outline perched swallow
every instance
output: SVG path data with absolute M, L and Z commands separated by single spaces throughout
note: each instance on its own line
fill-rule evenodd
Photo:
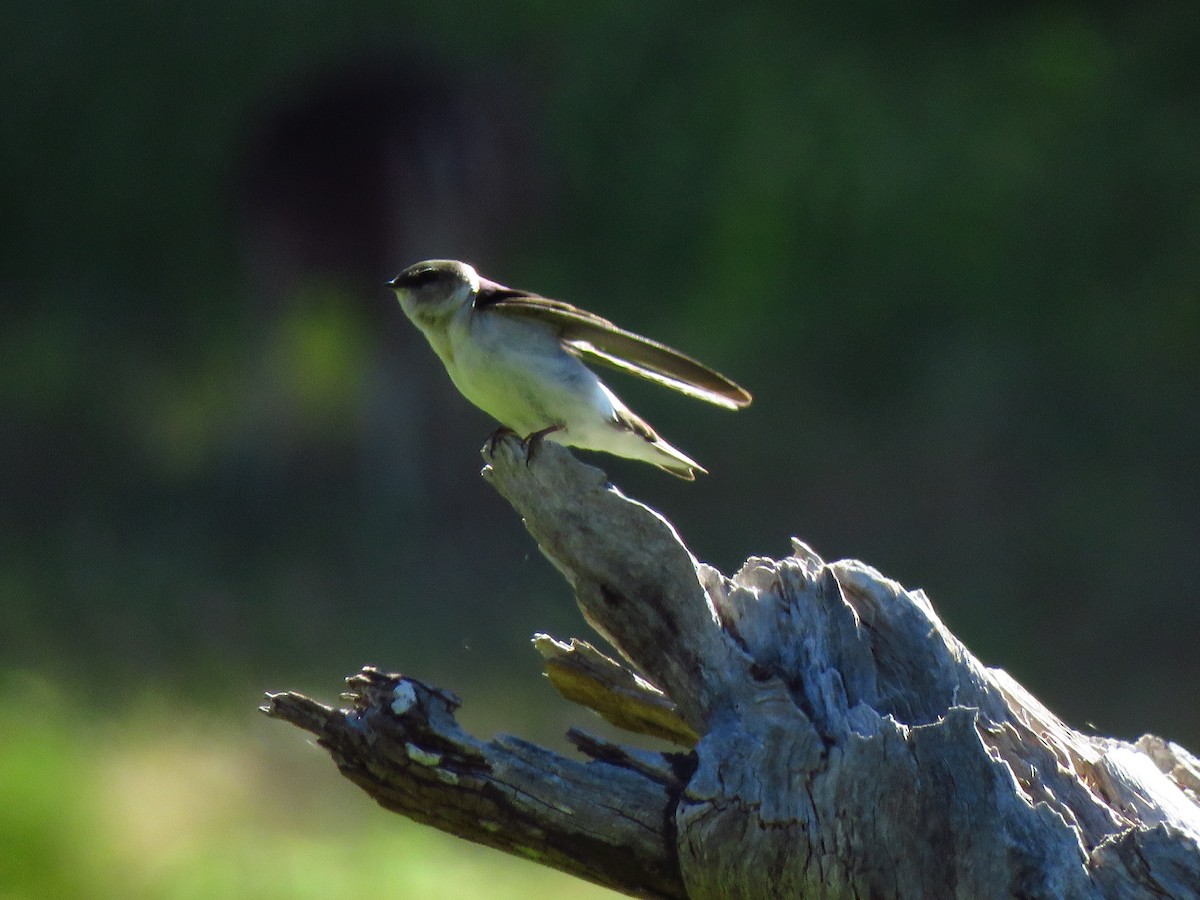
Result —
M 605 319 L 563 302 L 512 289 L 481 278 L 472 267 L 459 261 L 431 260 L 411 265 L 389 282 L 404 312 L 423 333 L 443 363 L 453 383 L 469 401 L 527 440 L 532 450 L 541 439 L 651 463 L 687 481 L 706 469 L 664 440 L 616 396 L 583 361 L 599 363 L 630 372 L 694 397 L 730 409 L 745 407 L 752 396 L 737 384 L 693 359 L 662 344 L 620 328 Z

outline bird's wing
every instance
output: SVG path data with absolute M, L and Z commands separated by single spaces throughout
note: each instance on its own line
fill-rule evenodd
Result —
M 731 409 L 746 407 L 751 401 L 751 394 L 734 382 L 692 358 L 660 343 L 620 328 L 608 320 L 566 303 L 484 282 L 477 297 L 476 306 L 510 316 L 540 322 L 553 328 L 567 348 L 587 359 L 635 374 L 695 398 Z

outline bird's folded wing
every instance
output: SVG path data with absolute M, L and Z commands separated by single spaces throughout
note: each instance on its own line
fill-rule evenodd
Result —
M 751 395 L 734 382 L 692 358 L 660 343 L 620 328 L 607 320 L 563 302 L 506 289 L 495 293 L 484 302 L 488 308 L 503 314 L 538 321 L 553 327 L 568 348 L 585 358 L 633 373 L 696 398 L 731 409 L 742 408 L 751 402 Z

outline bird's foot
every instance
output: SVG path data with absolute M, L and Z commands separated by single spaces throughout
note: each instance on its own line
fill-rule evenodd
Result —
M 555 424 L 534 432 L 527 436 L 522 442 L 526 450 L 526 465 L 529 466 L 535 455 L 537 449 L 547 435 L 560 431 L 565 430 L 565 425 L 559 424 Z
M 489 456 L 494 455 L 497 446 L 502 439 L 506 437 L 516 437 L 520 440 L 520 435 L 512 429 L 506 426 L 499 426 L 489 437 L 487 443 L 488 452 Z

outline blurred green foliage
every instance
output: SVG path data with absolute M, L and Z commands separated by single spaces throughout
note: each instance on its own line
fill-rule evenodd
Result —
M 350 3 L 17 3 L 0 6 L 9 49 L 0 59 L 0 462 L 0 654 L 7 670 L 87 672 L 77 689 L 101 706 L 150 683 L 226 709 L 246 688 L 310 687 L 321 694 L 366 661 L 415 672 L 454 687 L 535 677 L 525 640 L 535 630 L 584 633 L 562 580 L 542 562 L 512 512 L 476 478 L 477 449 L 493 425 L 454 394 L 436 361 L 380 285 L 403 265 L 428 256 L 464 257 L 494 279 L 579 303 L 705 359 L 755 392 L 755 405 L 734 417 L 625 381 L 620 393 L 714 475 L 688 486 L 614 459 L 596 459 L 624 489 L 662 509 L 701 556 L 730 571 L 751 553 L 782 554 L 795 533 L 829 557 L 857 556 L 931 595 L 943 617 L 984 660 L 1007 668 L 1074 724 L 1129 736 L 1148 730 L 1200 745 L 1195 571 L 1200 567 L 1200 89 L 1195 78 L 1200 6 L 1179 2 L 1132 6 L 1068 3 L 906 8 L 864 1 L 825 8 L 759 4 Z M 31 798 L 80 751 L 66 736 L 49 734 L 47 768 L 19 776 Z M 52 829 L 21 831 L 31 859 Z
M 99 716 L 43 684 L 8 682 L 0 718 L 0 896 L 24 900 L 176 898 L 180 900 L 222 898 L 352 898 L 374 895 L 442 900 L 477 897 L 517 900 L 533 896 L 591 899 L 615 894 L 537 865 L 470 844 L 388 814 L 340 779 L 321 750 L 302 742 L 279 742 L 272 723 L 248 723 L 249 717 L 180 712 L 151 697 L 129 705 L 118 715 Z

